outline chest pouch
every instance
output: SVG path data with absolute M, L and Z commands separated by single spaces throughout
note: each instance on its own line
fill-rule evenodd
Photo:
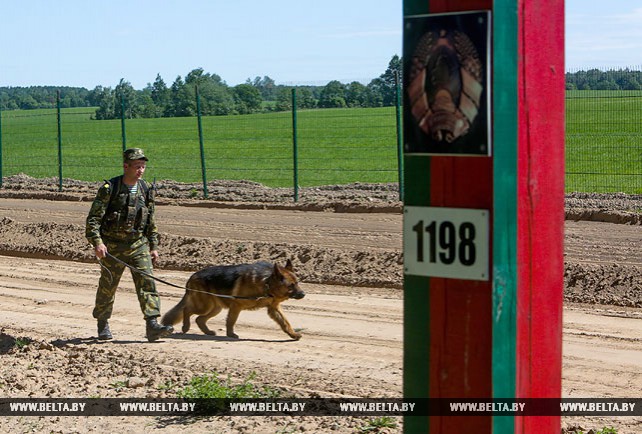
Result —
M 126 215 L 124 221 L 124 229 L 128 232 L 142 231 L 146 223 L 148 211 L 145 202 L 145 200 L 142 194 L 136 193 L 138 194 L 128 196 L 128 201 L 126 209 Z
M 110 231 L 131 233 L 144 230 L 146 225 L 149 212 L 145 202 L 145 196 L 139 192 L 133 195 L 126 192 L 120 192 L 115 196 L 106 213 L 104 222 L 106 229 Z
M 143 195 L 137 195 L 135 211 L 135 216 L 133 226 L 133 230 L 142 232 L 146 227 L 149 211 L 146 205 Z

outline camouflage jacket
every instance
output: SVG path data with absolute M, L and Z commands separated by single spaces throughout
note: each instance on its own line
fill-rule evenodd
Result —
M 93 202 L 86 220 L 86 238 L 95 247 L 103 242 L 103 238 L 113 241 L 134 242 L 144 236 L 149 240 L 150 250 L 158 249 L 159 236 L 155 220 L 154 189 L 149 187 L 143 180 L 138 180 L 138 189 L 135 194 L 131 194 L 128 188 L 122 181 L 122 175 L 105 182 L 100 188 Z

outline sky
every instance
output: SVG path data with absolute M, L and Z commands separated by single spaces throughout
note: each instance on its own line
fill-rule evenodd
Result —
M 595 68 L 603 69 L 607 68 L 626 67 L 638 69 L 642 66 L 642 0 L 565 0 L 565 62 L 567 71 Z
M 168 86 L 179 76 L 184 77 L 196 67 L 218 75 L 231 87 L 257 77 L 269 76 L 278 84 L 309 84 L 324 85 L 331 80 L 368 82 L 385 72 L 392 55 L 402 55 L 402 0 L 327 0 L 323 2 L 299 0 L 132 0 L 31 0 L 23 2 L 0 0 L 0 86 L 30 86 L 115 87 L 122 77 L 136 89 L 143 89 L 160 75 Z M 642 63 L 642 0 L 566 0 L 566 70 L 612 67 L 639 67 Z

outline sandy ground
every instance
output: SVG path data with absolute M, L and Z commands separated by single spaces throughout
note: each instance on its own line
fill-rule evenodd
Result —
M 171 397 L 194 376 L 214 372 L 238 382 L 255 373 L 254 382 L 275 387 L 295 396 L 398 397 L 402 390 L 402 365 L 401 214 L 394 187 L 356 185 L 344 191 L 331 187 L 303 191 L 301 201 L 294 205 L 287 190 L 268 189 L 251 183 L 211 184 L 209 200 L 193 198 L 193 186 L 168 183 L 159 188 L 157 214 L 163 245 L 156 275 L 183 286 L 192 271 L 207 265 L 292 258 L 307 296 L 283 305 L 289 321 L 304 334 L 300 341 L 292 341 L 261 311 L 242 313 L 236 328 L 240 340 L 225 339 L 223 316 L 209 320 L 220 336 L 205 336 L 194 327 L 187 335 L 178 334 L 152 345 L 145 340 L 143 323 L 130 277 L 123 277 L 111 322 L 114 341 L 98 342 L 91 313 L 99 269 L 83 236 L 84 220 L 97 185 L 68 181 L 63 194 L 54 182 L 12 177 L 0 191 L 0 393 L 6 397 Z M 642 397 L 642 236 L 639 215 L 642 204 L 639 196 L 615 195 L 572 195 L 567 198 L 563 364 L 563 395 L 570 397 Z M 30 417 L 1 418 L 0 432 L 241 432 L 254 433 L 329 432 L 362 433 L 371 418 L 307 417 L 218 417 L 191 421 L 152 417 Z M 606 417 L 563 418 L 567 432 L 612 426 L 621 434 L 642 432 L 642 419 Z M 164 311 L 179 301 L 183 290 L 159 284 Z M 397 427 L 378 432 L 402 432 L 402 420 L 396 418 Z M 32 341 L 19 349 L 15 339 Z

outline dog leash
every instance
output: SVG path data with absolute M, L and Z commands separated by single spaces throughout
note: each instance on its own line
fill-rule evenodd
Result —
M 170 286 L 181 289 L 185 289 L 189 291 L 197 292 L 210 295 L 221 298 L 237 299 L 254 300 L 258 300 L 266 298 L 272 298 L 272 296 L 262 296 L 252 297 L 236 296 L 221 294 L 216 294 L 204 291 L 202 291 L 180 286 L 164 280 L 144 271 L 140 270 L 121 260 L 108 252 L 106 252 L 106 255 L 115 261 L 135 272 L 167 285 Z M 100 266 L 110 274 L 110 280 L 114 281 L 111 271 L 104 265 L 100 259 L 98 259 Z M 266 281 L 266 292 L 267 294 L 268 286 Z

